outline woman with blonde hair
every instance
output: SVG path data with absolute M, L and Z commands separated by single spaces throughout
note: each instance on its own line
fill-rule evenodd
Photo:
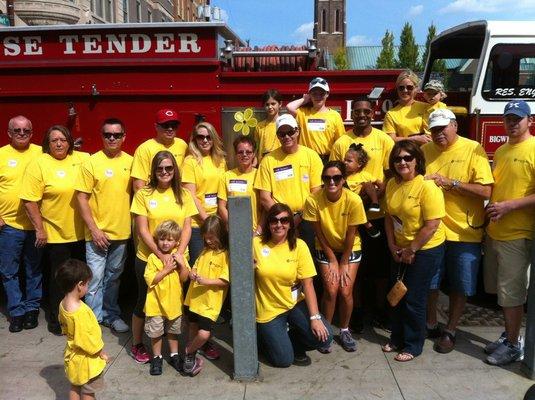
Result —
M 220 178 L 227 169 L 225 157 L 226 157 L 222 142 L 213 125 L 204 121 L 195 126 L 189 142 L 188 149 L 189 155 L 185 158 L 182 168 L 182 185 L 191 192 L 198 210 L 198 215 L 192 219 L 192 230 L 191 239 L 189 245 L 190 263 L 192 266 L 203 248 L 203 241 L 200 232 L 200 227 L 205 219 L 209 216 L 217 213 L 217 195 Z
M 419 145 L 423 145 L 431 140 L 426 117 L 429 104 L 418 101 L 415 98 L 418 91 L 419 79 L 417 75 L 410 70 L 405 70 L 399 74 L 396 83 L 396 89 L 398 97 L 398 104 L 386 113 L 383 125 L 383 131 L 392 137 L 393 141 L 398 141 L 406 139 L 413 141 Z

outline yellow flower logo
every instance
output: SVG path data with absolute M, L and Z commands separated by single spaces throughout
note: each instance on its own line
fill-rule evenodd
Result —
M 251 129 L 257 126 L 258 122 L 256 118 L 254 118 L 254 112 L 252 108 L 248 108 L 243 112 L 239 111 L 234 114 L 234 118 L 236 122 L 233 127 L 233 132 L 240 132 L 244 135 L 249 135 Z

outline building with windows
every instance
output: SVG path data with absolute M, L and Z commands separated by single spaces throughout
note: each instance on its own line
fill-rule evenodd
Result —
M 14 26 L 27 25 L 76 24 L 105 23 L 167 22 L 181 22 L 198 20 L 198 10 L 200 6 L 206 6 L 209 1 L 205 0 L 16 0 L 12 0 L 14 7 Z M 7 0 L 0 0 L 0 12 L 7 14 Z
M 346 47 L 346 29 L 345 0 L 314 0 L 314 30 L 313 35 L 317 42 L 317 46 L 321 51 L 333 54 L 340 48 Z

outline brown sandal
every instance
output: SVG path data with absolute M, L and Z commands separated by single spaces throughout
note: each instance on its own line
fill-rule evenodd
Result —
M 381 346 L 381 350 L 386 353 L 389 353 L 394 352 L 398 350 L 398 347 L 390 343 L 384 344 L 386 345 Z
M 412 360 L 416 357 L 410 353 L 406 352 L 399 352 L 394 358 L 396 361 L 401 362 L 407 362 Z

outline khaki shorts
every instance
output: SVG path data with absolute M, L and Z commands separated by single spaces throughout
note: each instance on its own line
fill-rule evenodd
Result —
M 151 317 L 146 317 L 145 321 L 144 330 L 148 337 L 153 338 L 157 338 L 163 336 L 165 331 L 167 333 L 179 335 L 182 331 L 181 327 L 182 323 L 182 317 L 179 317 L 172 320 L 168 320 L 161 316 L 153 316 Z
M 514 307 L 522 305 L 526 302 L 529 279 L 529 271 L 531 259 L 531 251 L 532 241 L 527 239 L 519 239 L 507 241 L 499 241 L 486 236 L 484 250 L 484 283 L 486 292 L 498 295 L 498 304 L 503 307 Z
M 101 374 L 87 382 L 86 384 L 80 386 L 80 388 L 81 394 L 86 395 L 91 395 L 103 390 L 105 385 L 104 386 L 104 381 L 103 377 L 101 372 Z

